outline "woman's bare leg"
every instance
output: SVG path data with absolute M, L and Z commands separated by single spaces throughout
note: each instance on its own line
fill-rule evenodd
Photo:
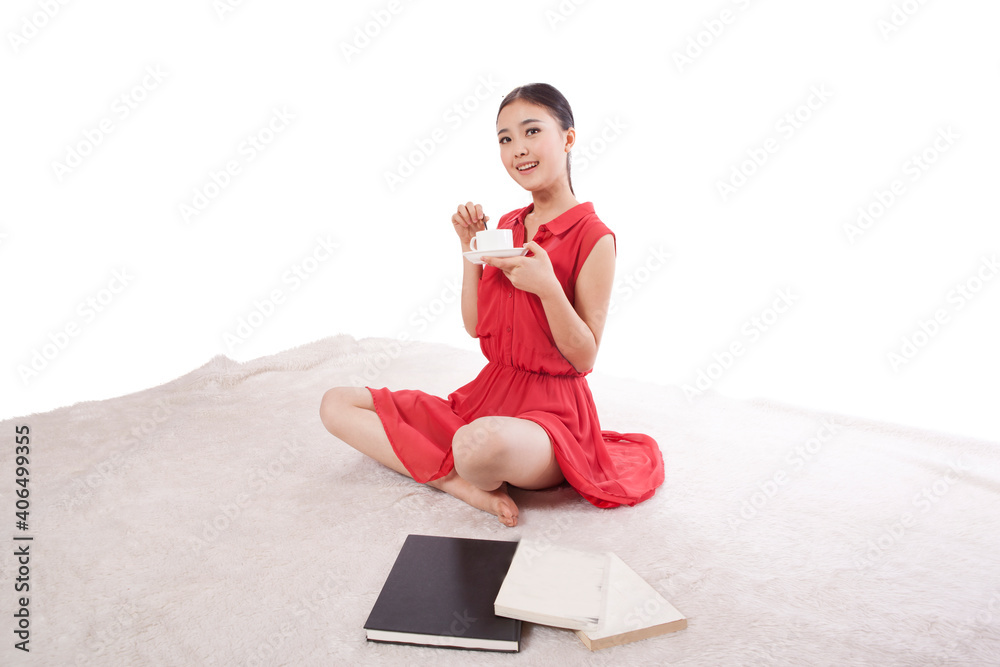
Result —
M 460 476 L 482 489 L 495 489 L 507 482 L 521 488 L 530 489 L 548 488 L 562 482 L 564 478 L 556 460 L 551 440 L 544 428 L 530 420 L 511 417 L 489 416 L 477 419 L 457 431 L 453 440 L 453 451 L 456 470 Z
M 320 409 L 321 419 L 329 432 L 364 454 L 401 474 L 412 477 L 393 450 L 380 419 L 374 409 L 374 404 L 370 393 L 365 387 L 335 387 L 324 394 Z M 477 508 L 495 515 L 507 526 L 516 525 L 518 516 L 517 506 L 507 493 L 497 485 L 487 490 L 473 485 L 452 470 L 447 476 L 430 481 L 428 485 L 443 491 Z
M 374 405 L 370 392 L 363 387 L 336 387 L 327 391 L 323 396 L 320 408 L 320 417 L 328 431 L 362 453 L 401 474 L 412 477 L 393 450 L 380 419 L 374 409 Z

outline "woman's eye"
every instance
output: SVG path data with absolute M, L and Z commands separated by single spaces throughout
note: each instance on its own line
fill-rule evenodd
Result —
M 530 128 L 525 132 L 529 135 L 533 133 L 539 132 L 541 130 L 538 128 Z
M 507 142 L 510 140 L 509 137 L 503 137 L 500 139 L 500 143 L 502 144 Z

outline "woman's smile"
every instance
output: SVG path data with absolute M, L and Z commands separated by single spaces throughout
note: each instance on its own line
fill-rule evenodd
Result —
M 526 161 L 528 162 L 523 162 L 517 165 L 516 168 L 520 173 L 524 174 L 532 172 L 538 165 L 538 161 Z

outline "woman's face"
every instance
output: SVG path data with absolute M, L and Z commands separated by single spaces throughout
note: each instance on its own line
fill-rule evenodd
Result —
M 545 108 L 523 100 L 516 100 L 503 108 L 498 117 L 497 125 L 501 159 L 510 176 L 526 190 L 533 191 L 549 188 L 566 178 L 566 155 L 575 137 L 574 129 L 562 130 L 558 121 Z

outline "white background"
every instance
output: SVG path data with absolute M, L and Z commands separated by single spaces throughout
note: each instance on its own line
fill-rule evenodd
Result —
M 699 372 L 712 373 L 711 390 L 737 397 L 766 397 L 801 406 L 998 440 L 1000 282 L 983 262 L 1000 254 L 996 207 L 1000 60 L 999 5 L 984 0 L 957 2 L 621 2 L 263 2 L 40 2 L 8 0 L 2 9 L 0 231 L 2 417 L 18 416 L 160 385 L 222 354 L 243 361 L 337 334 L 426 340 L 479 349 L 465 333 L 454 294 L 464 261 L 449 218 L 460 202 L 480 202 L 493 220 L 531 200 L 504 172 L 494 134 L 498 102 L 516 85 L 541 80 L 559 87 L 574 107 L 578 137 L 573 186 L 618 236 L 617 288 L 596 371 L 672 385 L 695 385 Z M 896 181 L 902 192 L 852 241 L 844 229 Z M 754 340 L 745 324 L 768 313 L 780 289 L 794 295 L 793 305 Z M 718 190 L 746 160 L 770 146 L 766 159 L 725 200 Z M 281 298 L 244 340 L 226 339 L 275 291 Z M 895 369 L 888 357 L 915 335 L 920 347 Z M 211 200 L 187 221 L 180 211 L 207 188 Z M 212 176 L 233 160 L 240 170 L 214 191 Z M 929 337 L 916 333 L 938 310 L 943 321 Z M 295 118 L 269 135 L 276 109 Z M 385 175 L 419 162 L 391 187 Z M 84 154 L 75 168 L 59 169 L 73 150 Z M 956 297 L 958 285 L 979 289 L 970 301 Z M 926 152 L 933 163 L 915 171 L 911 159 Z M 735 342 L 744 346 L 731 363 L 721 354 Z M 313 269 L 304 282 L 291 279 L 293 267 Z M 332 255 L 319 250 L 319 238 L 337 246 Z M 251 153 L 248 137 L 270 142 Z

